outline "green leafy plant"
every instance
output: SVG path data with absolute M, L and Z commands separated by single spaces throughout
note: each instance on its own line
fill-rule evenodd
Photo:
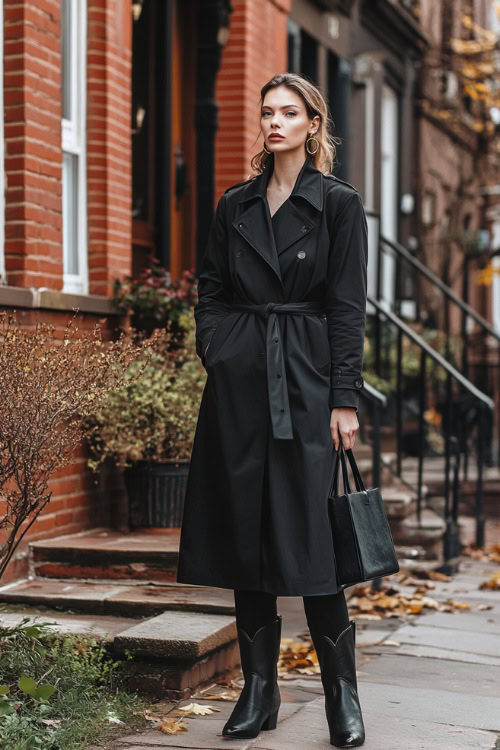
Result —
M 132 657 L 129 651 L 123 660 L 116 660 L 111 657 L 104 641 L 88 636 L 59 634 L 54 628 L 55 624 L 47 621 L 30 624 L 31 617 L 26 615 L 18 625 L 11 627 L 0 627 L 0 673 L 2 677 L 0 688 L 0 746 L 14 750 L 58 750 L 64 748 L 82 750 L 109 734 L 110 725 L 133 719 L 133 711 L 142 706 L 143 700 L 120 689 L 120 684 L 125 677 L 127 664 Z M 112 717 L 119 717 L 117 723 Z
M 94 473 L 107 458 L 124 468 L 142 460 L 159 462 L 189 459 L 198 416 L 199 406 L 206 379 L 206 373 L 195 352 L 195 321 L 192 311 L 178 318 L 178 325 L 185 333 L 181 345 L 172 349 L 168 345 L 171 334 L 169 324 L 165 333 L 165 345 L 162 351 L 157 351 L 140 376 L 136 378 L 136 369 L 142 366 L 140 360 L 132 364 L 129 370 L 131 382 L 108 396 L 87 420 L 90 433 L 88 441 L 91 455 L 87 462 Z
M 132 317 L 132 324 L 134 328 L 141 329 L 144 325 L 149 326 L 166 327 L 168 320 L 175 326 L 180 323 L 180 318 L 189 312 L 197 300 L 197 285 L 194 270 L 184 270 L 177 280 L 173 280 L 169 271 L 162 266 L 156 258 L 150 256 L 147 267 L 136 277 L 128 277 L 124 279 L 116 279 L 114 283 L 113 298 L 116 309 L 122 313 L 130 313 Z

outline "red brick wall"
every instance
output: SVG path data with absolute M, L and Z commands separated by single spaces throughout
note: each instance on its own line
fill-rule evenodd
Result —
M 126 527 L 126 497 L 122 479 L 118 469 L 106 465 L 99 477 L 93 474 L 87 466 L 88 449 L 83 444 L 74 452 L 72 463 L 51 476 L 48 489 L 53 493 L 51 499 L 20 544 L 0 583 L 2 585 L 27 574 L 28 568 L 27 552 L 29 541 L 78 532 L 85 529 L 103 526 L 110 526 L 114 528 Z M 72 313 L 59 311 L 37 310 L 18 310 L 16 316 L 18 323 L 25 328 L 32 327 L 39 321 L 54 325 L 56 339 L 63 339 L 64 329 Z M 102 318 L 99 314 L 79 314 L 72 325 L 82 332 L 91 330 Z M 103 340 L 109 339 L 113 335 L 111 325 L 101 325 Z M 5 504 L 0 500 L 0 519 L 5 512 Z M 7 537 L 6 531 L 0 531 L 0 545 Z
M 229 41 L 223 52 L 222 62 L 217 84 L 217 101 L 219 105 L 219 127 L 216 146 L 216 198 L 231 184 L 245 179 L 251 172 L 250 161 L 252 156 L 261 149 L 262 138 L 259 134 L 259 105 L 260 89 L 274 74 L 285 71 L 287 67 L 287 20 L 292 0 L 233 0 Z
M 131 268 L 132 219 L 131 214 L 131 96 L 132 28 L 131 2 L 122 0 L 88 0 L 87 118 L 87 164 L 89 251 L 89 290 L 91 294 L 108 295 L 112 292 L 113 277 L 128 275 Z
M 4 62 L 6 203 L 5 232 L 5 261 L 8 285 L 22 287 L 46 287 L 59 291 L 63 285 L 62 248 L 61 53 L 60 0 L 4 0 L 5 45 Z M 113 277 L 129 273 L 131 265 L 131 154 L 130 122 L 131 110 L 131 3 L 120 0 L 88 0 L 87 119 L 88 239 L 90 294 L 111 294 Z
M 5 132 L 6 206 L 5 221 L 5 262 L 8 284 L 21 287 L 44 286 L 54 289 L 62 289 L 61 151 L 61 67 L 60 4 L 58 0 L 41 0 L 26 2 L 15 0 L 4 0 L 4 76 Z
M 7 283 L 13 287 L 46 287 L 57 292 L 63 288 L 62 246 L 61 17 L 59 0 L 4 0 L 5 52 L 4 64 L 6 201 L 5 244 Z M 131 140 L 130 136 L 132 23 L 130 2 L 119 0 L 87 0 L 87 137 L 88 235 L 90 294 L 110 296 L 114 277 L 129 274 L 131 265 Z M 51 477 L 49 488 L 52 492 L 52 500 L 24 538 L 0 583 L 4 584 L 27 573 L 27 548 L 30 540 L 77 532 L 87 528 L 126 525 L 120 509 L 125 494 L 119 473 L 106 468 L 97 486 L 94 476 L 86 467 L 86 452 L 83 446 L 75 453 L 72 464 Z M 23 326 L 33 326 L 39 320 L 54 324 L 60 337 L 72 313 L 61 310 L 23 309 L 20 303 L 17 307 L 17 321 Z M 84 331 L 103 318 L 102 314 L 80 313 L 74 325 Z M 114 317 L 102 326 L 104 339 L 110 336 Z

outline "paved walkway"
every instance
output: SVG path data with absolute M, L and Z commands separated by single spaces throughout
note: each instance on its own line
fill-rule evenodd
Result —
M 365 750 L 500 750 L 500 591 L 480 590 L 479 585 L 500 569 L 500 563 L 474 560 L 464 556 L 460 569 L 451 582 L 438 582 L 429 595 L 441 602 L 451 599 L 470 605 L 470 609 L 459 609 L 452 612 L 433 611 L 429 614 L 371 621 L 358 620 L 357 660 L 359 691 L 366 729 Z M 221 730 L 234 705 L 224 701 L 206 701 L 220 709 L 218 713 L 186 719 L 189 731 L 173 736 L 165 735 L 156 729 L 122 738 L 113 745 L 116 750 L 150 750 L 154 748 L 173 748 L 283 750 L 325 750 L 330 747 L 323 704 L 324 699 L 319 676 L 295 676 L 291 679 L 280 681 L 282 703 L 277 730 L 262 733 L 254 740 L 227 740 L 221 736 Z M 285 625 L 284 636 L 305 632 L 301 599 L 281 598 L 279 602 Z M 401 589 L 410 593 L 416 589 L 399 585 Z M 177 715 L 173 706 L 170 717 Z

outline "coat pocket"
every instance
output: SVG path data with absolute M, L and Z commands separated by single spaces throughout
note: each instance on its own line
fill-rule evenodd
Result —
M 228 315 L 221 320 L 215 329 L 210 340 L 204 361 L 204 366 L 207 371 L 213 364 L 225 342 L 225 336 L 224 331 L 226 327 L 228 318 L 232 317 L 230 312 Z
M 331 357 L 328 334 L 328 323 L 326 317 L 322 316 L 317 316 L 316 319 L 321 327 L 321 340 L 317 350 L 315 358 L 315 361 L 318 362 L 317 369 L 323 374 L 328 374 L 331 363 Z

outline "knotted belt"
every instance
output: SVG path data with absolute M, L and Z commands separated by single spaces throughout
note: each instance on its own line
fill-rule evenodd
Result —
M 249 304 L 233 304 L 232 309 L 255 313 L 267 320 L 266 343 L 266 360 L 269 406 L 274 439 L 293 439 L 293 433 L 289 402 L 283 347 L 279 322 L 276 313 L 305 314 L 326 314 L 321 302 L 304 302 Z

